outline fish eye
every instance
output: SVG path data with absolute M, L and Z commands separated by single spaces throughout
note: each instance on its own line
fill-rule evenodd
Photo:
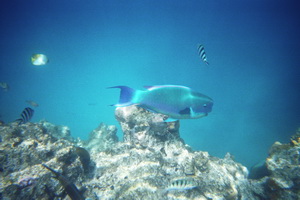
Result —
M 207 107 L 207 104 L 203 104 L 203 107 Z

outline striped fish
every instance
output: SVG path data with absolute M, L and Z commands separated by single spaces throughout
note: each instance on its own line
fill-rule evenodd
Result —
M 204 48 L 204 46 L 200 44 L 199 46 L 198 44 L 198 53 L 200 57 L 203 61 L 204 62 L 208 65 L 209 65 L 209 64 L 207 60 L 206 54 Z
M 198 185 L 196 181 L 192 178 L 186 177 L 187 178 L 182 178 L 176 179 L 170 182 L 167 188 L 165 189 L 169 191 L 172 190 L 187 190 L 192 189 L 198 187 Z
M 34 113 L 34 110 L 29 107 L 27 107 L 22 111 L 21 116 L 21 118 L 17 119 L 16 122 L 18 122 L 19 126 L 21 124 L 27 123 L 26 122 L 30 121 L 30 120 L 32 117 Z

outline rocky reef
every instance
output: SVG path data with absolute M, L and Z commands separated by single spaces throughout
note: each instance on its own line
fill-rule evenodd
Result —
M 166 116 L 152 113 L 135 106 L 116 108 L 115 115 L 121 126 L 124 136 L 124 141 L 120 142 L 116 135 L 118 129 L 114 126 L 109 126 L 102 123 L 90 133 L 90 138 L 86 141 L 72 138 L 67 126 L 57 126 L 45 121 L 37 123 L 15 124 L 0 124 L 0 199 L 8 200 L 27 199 L 70 199 L 73 193 L 72 199 L 99 199 L 110 200 L 115 199 L 130 200 L 134 199 L 152 200 L 191 199 L 204 200 L 217 199 L 232 200 L 239 199 L 243 200 L 280 199 L 300 199 L 300 160 L 299 156 L 300 146 L 300 129 L 291 139 L 289 144 L 274 143 L 270 150 L 269 156 L 265 161 L 262 168 L 268 172 L 261 176 L 252 176 L 257 179 L 248 179 L 248 169 L 235 161 L 228 152 L 224 158 L 211 157 L 208 152 L 194 151 L 180 138 L 179 128 L 180 121 L 165 123 Z M 52 168 L 59 178 L 53 178 L 53 172 L 46 167 Z
M 300 199 L 300 137 L 300 127 L 296 134 L 292 136 L 289 144 L 282 144 L 279 142 L 275 142 L 272 146 L 269 151 L 269 156 L 266 160 L 266 165 L 271 175 L 261 181 L 266 186 L 266 190 L 267 196 L 271 199 Z

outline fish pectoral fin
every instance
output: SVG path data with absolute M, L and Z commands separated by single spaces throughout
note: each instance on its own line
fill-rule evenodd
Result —
M 191 108 L 190 107 L 186 107 L 185 109 L 179 111 L 179 114 L 184 115 L 190 115 L 191 113 Z

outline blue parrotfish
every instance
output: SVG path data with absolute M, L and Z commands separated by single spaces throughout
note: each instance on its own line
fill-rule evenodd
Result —
M 200 118 L 208 115 L 208 113 L 212 111 L 213 101 L 211 98 L 203 94 L 194 91 L 189 88 L 184 86 L 170 85 L 162 85 L 158 86 L 143 86 L 148 90 L 136 90 L 126 86 L 115 86 L 109 88 L 120 88 L 121 90 L 119 104 L 114 104 L 111 106 L 123 107 L 132 105 L 136 105 L 143 108 L 156 113 L 160 113 L 168 116 L 167 122 L 174 121 L 181 119 L 191 119 Z

